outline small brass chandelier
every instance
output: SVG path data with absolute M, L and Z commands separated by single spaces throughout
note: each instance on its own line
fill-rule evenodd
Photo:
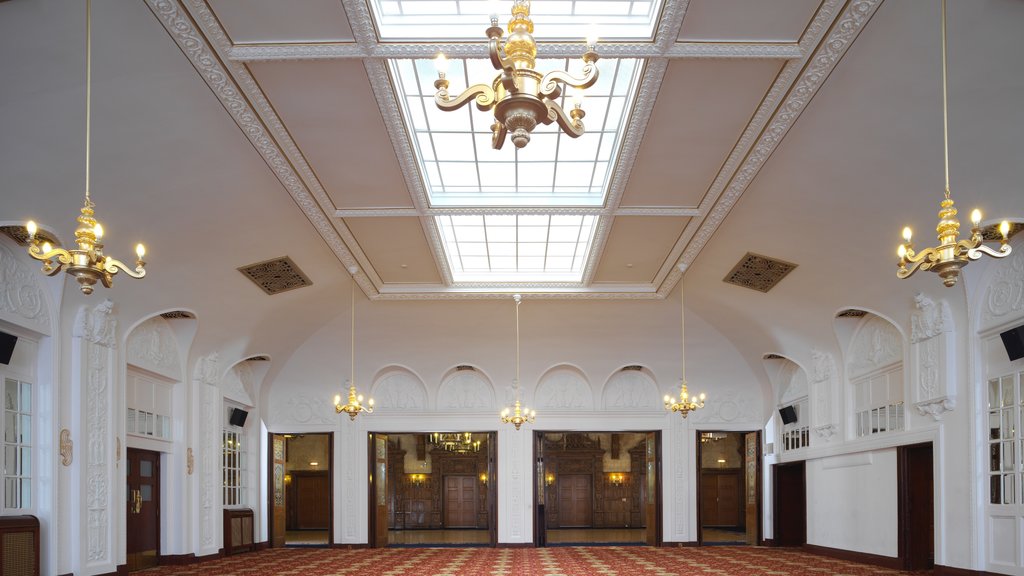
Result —
M 348 398 L 346 404 L 341 404 L 342 396 L 339 394 L 334 397 L 334 404 L 336 413 L 346 413 L 353 422 L 360 412 L 373 413 L 374 400 L 370 398 L 365 405 L 363 395 L 357 393 L 355 382 L 355 294 L 356 290 L 355 275 L 359 269 L 353 266 L 349 270 L 352 275 L 351 298 L 351 376 L 349 382 Z
M 448 63 L 444 54 L 439 54 L 435 61 L 439 77 L 434 83 L 436 90 L 435 101 L 439 109 L 446 111 L 458 110 L 472 100 L 480 111 L 493 111 L 495 123 L 491 124 L 493 149 L 501 149 L 509 131 L 513 144 L 519 149 L 529 144 L 531 134 L 538 123 L 547 124 L 554 122 L 570 137 L 576 138 L 584 134 L 582 100 L 581 93 L 577 94 L 573 109 L 567 114 L 558 103 L 564 85 L 582 90 L 595 84 L 598 78 L 596 38 L 588 37 L 582 57 L 585 64 L 582 78 L 577 78 L 562 70 L 555 70 L 543 75 L 535 70 L 537 47 L 533 34 L 534 25 L 530 17 L 530 0 L 514 0 L 508 27 L 509 36 L 502 42 L 503 29 L 498 25 L 498 14 L 490 14 L 490 26 L 486 32 L 491 63 L 498 72 L 491 84 L 475 84 L 453 99 L 448 92 L 449 82 L 446 78 Z
M 468 432 L 456 433 L 447 433 L 435 432 L 428 436 L 430 443 L 437 448 L 446 451 L 461 454 L 475 453 L 479 452 L 482 444 L 482 440 L 474 440 L 472 433 Z
M 517 294 L 513 296 L 516 303 L 516 331 L 515 374 L 514 386 L 515 392 L 515 400 L 513 408 L 510 410 L 507 406 L 501 413 L 501 423 L 512 423 L 517 431 L 525 423 L 534 423 L 536 414 L 533 410 L 521 406 L 519 396 L 520 392 L 519 385 L 520 344 L 519 331 L 519 307 L 522 299 L 521 295 Z
M 680 394 L 679 399 L 665 395 L 663 399 L 664 403 L 666 409 L 672 412 L 679 412 L 684 419 L 693 411 L 704 407 L 706 395 L 702 393 L 698 396 L 691 397 L 688 392 L 687 382 L 685 376 L 685 321 L 684 292 L 682 284 L 682 280 L 680 281 L 681 325 L 681 363 L 682 367 L 680 383 Z
M 1009 221 L 1003 220 L 999 227 L 1001 237 L 999 250 L 995 250 L 984 244 L 981 228 L 982 213 L 976 208 L 971 215 L 972 225 L 971 238 L 961 240 L 959 236 L 959 221 L 956 217 L 957 212 L 950 194 L 949 175 L 947 88 L 946 37 L 946 1 L 942 0 L 942 65 L 945 192 L 938 215 L 940 219 L 936 229 L 940 246 L 928 247 L 916 253 L 913 248 L 911 227 L 904 227 L 903 232 L 904 243 L 899 245 L 897 252 L 899 258 L 897 276 L 901 279 L 908 278 L 918 270 L 930 270 L 937 273 L 946 287 L 953 287 L 957 282 L 961 269 L 972 260 L 977 260 L 984 254 L 997 258 L 1004 258 L 1012 252 L 1008 242 L 1010 228 Z
M 76 278 L 83 293 L 88 295 L 93 293 L 95 283 L 100 282 L 107 288 L 111 288 L 113 276 L 121 271 L 134 278 L 141 278 L 145 276 L 144 260 L 145 248 L 141 243 L 136 246 L 136 266 L 133 271 L 123 262 L 103 253 L 103 245 L 100 241 L 103 235 L 103 226 L 94 218 L 95 206 L 90 197 L 91 90 L 91 0 L 86 0 L 86 39 L 86 148 L 85 199 L 77 220 L 79 225 L 75 232 L 76 249 L 54 248 L 51 244 L 37 237 L 38 227 L 34 221 L 27 221 L 26 226 L 30 243 L 27 251 L 31 257 L 43 262 L 42 271 L 49 276 L 54 276 L 63 269 Z

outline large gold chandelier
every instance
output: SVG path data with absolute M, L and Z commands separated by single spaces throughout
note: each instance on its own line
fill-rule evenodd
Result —
M 516 148 L 524 148 L 529 142 L 531 133 L 538 123 L 549 124 L 555 121 L 568 136 L 575 138 L 584 134 L 582 101 L 579 93 L 573 109 L 567 114 L 558 103 L 564 85 L 582 90 L 593 85 L 598 78 L 596 38 L 588 38 L 582 58 L 585 64 L 582 78 L 577 78 L 562 70 L 555 70 L 543 75 L 535 70 L 537 47 L 533 34 L 534 25 L 530 17 L 530 0 L 515 0 L 511 11 L 512 17 L 508 25 L 509 35 L 502 44 L 503 29 L 498 25 L 497 13 L 490 16 L 491 26 L 485 31 L 489 41 L 489 52 L 491 63 L 499 72 L 490 84 L 478 84 L 471 86 L 454 99 L 448 93 L 449 81 L 445 78 L 448 62 L 443 54 L 439 54 L 436 61 L 439 77 L 434 84 L 436 89 L 435 102 L 442 111 L 455 111 L 473 100 L 480 111 L 493 111 L 495 123 L 491 124 L 493 149 L 500 149 L 503 145 L 508 132 Z
M 998 258 L 1006 257 L 1012 252 L 1008 242 L 1010 226 L 1007 220 L 1002 221 L 999 227 L 1001 237 L 999 250 L 995 250 L 985 245 L 981 229 L 982 213 L 976 208 L 971 215 L 972 225 L 971 238 L 961 240 L 959 236 L 959 221 L 956 217 L 957 212 L 950 194 L 949 175 L 947 88 L 946 39 L 946 1 L 942 0 L 942 66 L 945 190 L 936 230 L 938 234 L 939 246 L 926 248 L 916 253 L 913 248 L 911 227 L 903 228 L 904 243 L 900 244 L 897 251 L 899 258 L 897 276 L 902 279 L 910 277 L 918 270 L 931 270 L 939 275 L 945 286 L 950 287 L 956 285 L 961 269 L 971 261 L 981 258 L 983 254 Z
M 515 392 L 515 400 L 513 408 L 504 408 L 500 415 L 502 423 L 508 423 L 513 424 L 516 430 L 519 430 L 524 423 L 534 424 L 536 412 L 520 405 L 519 369 L 520 349 L 519 326 L 519 307 L 522 299 L 521 295 L 517 294 L 513 296 L 516 304 L 516 311 L 515 338 L 516 342 L 515 357 L 515 378 L 513 383 Z
M 682 282 L 680 279 L 681 326 L 681 364 L 682 366 L 680 384 L 680 394 L 678 399 L 665 395 L 663 400 L 666 409 L 672 412 L 679 412 L 684 419 L 693 411 L 704 407 L 706 395 L 702 393 L 698 396 L 690 396 L 688 392 L 687 382 L 685 376 L 685 321 L 684 292 Z
M 136 246 L 136 266 L 133 271 L 123 262 L 103 253 L 103 245 L 100 241 L 103 235 L 103 226 L 94 218 L 95 206 L 90 197 L 91 89 L 91 1 L 87 0 L 86 37 L 86 151 L 85 196 L 84 203 L 77 218 L 79 225 L 75 232 L 76 249 L 55 248 L 49 242 L 43 241 L 37 236 L 38 226 L 34 221 L 28 221 L 26 225 L 30 243 L 28 250 L 30 256 L 43 262 L 42 271 L 50 276 L 56 275 L 63 269 L 77 280 L 83 293 L 88 295 L 94 292 L 93 286 L 98 282 L 107 288 L 111 288 L 113 276 L 121 271 L 134 278 L 141 278 L 145 276 L 144 260 L 145 248 L 141 243 Z
M 334 397 L 334 402 L 336 413 L 346 413 L 353 422 L 360 412 L 373 413 L 374 399 L 372 397 L 364 404 L 364 396 L 357 393 L 355 382 L 355 306 L 354 302 L 356 289 L 355 276 L 359 269 L 353 266 L 349 270 L 352 275 L 351 298 L 351 376 L 349 381 L 348 398 L 345 404 L 340 403 L 343 397 L 339 394 Z
M 437 448 L 446 451 L 461 454 L 465 454 L 479 452 L 482 444 L 482 440 L 474 440 L 471 432 L 453 433 L 446 433 L 437 432 L 429 434 L 428 438 L 431 444 Z

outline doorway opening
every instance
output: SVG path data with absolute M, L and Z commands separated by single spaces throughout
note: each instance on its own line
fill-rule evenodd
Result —
M 903 568 L 908 571 L 919 571 L 931 569 L 934 565 L 934 496 L 933 473 L 933 450 L 932 443 L 926 443 L 897 447 L 898 473 L 898 491 L 899 523 L 898 554 L 903 560 Z
M 297 433 L 293 434 L 271 434 L 271 475 L 270 506 L 272 520 L 270 526 L 271 546 L 329 546 L 333 539 L 333 489 L 333 433 Z
M 761 540 L 761 453 L 760 432 L 697 431 L 698 495 L 698 542 L 702 545 L 758 545 Z
M 160 465 L 160 452 L 145 450 L 128 447 L 126 453 L 126 467 L 127 485 L 126 562 L 128 571 L 135 571 L 153 567 L 159 565 L 160 549 Z
M 369 435 L 371 463 L 370 504 L 370 535 L 372 547 L 497 546 L 496 500 L 496 434 L 491 432 L 418 432 L 414 433 L 373 433 Z
M 659 545 L 661 541 L 660 523 L 661 505 L 660 432 L 567 432 L 539 431 L 535 434 L 536 489 L 535 494 L 535 546 L 582 545 Z
M 774 490 L 775 496 L 773 506 L 774 528 L 774 543 L 778 546 L 801 546 L 806 543 L 806 473 L 804 460 L 790 463 L 774 465 Z

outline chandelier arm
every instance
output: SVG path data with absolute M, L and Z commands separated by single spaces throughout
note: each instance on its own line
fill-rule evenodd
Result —
M 107 256 L 102 265 L 102 269 L 109 274 L 113 275 L 119 272 L 123 272 L 129 276 L 137 279 L 141 279 L 146 275 L 146 271 L 140 261 L 134 269 L 129 268 L 129 266 L 117 259 Z
M 520 92 L 515 74 L 515 66 L 514 62 L 506 57 L 500 43 L 501 36 L 491 36 L 488 43 L 490 59 L 493 67 L 501 73 L 500 75 L 502 84 L 507 91 L 511 93 L 516 93 Z
M 939 261 L 941 247 L 937 248 L 927 248 L 917 253 L 909 250 L 900 263 L 897 273 L 898 278 L 903 279 L 907 278 L 914 274 L 918 269 L 927 270 Z M 905 266 L 910 263 L 909 267 Z
M 44 270 L 51 276 L 55 274 L 61 270 L 61 266 L 70 264 L 72 260 L 72 256 L 70 252 L 61 248 L 56 248 L 44 253 L 41 246 L 33 242 L 29 247 L 28 251 L 30 255 L 35 259 L 43 261 L 49 265 L 55 257 L 60 264 L 51 270 Z
M 583 77 L 578 78 L 563 70 L 554 70 L 545 74 L 541 81 L 541 89 L 538 94 L 540 97 L 557 98 L 561 91 L 560 84 L 580 89 L 584 89 L 593 86 L 596 82 L 598 78 L 598 69 L 595 63 L 591 62 L 586 65 L 583 70 Z
M 451 111 L 456 110 L 464 106 L 471 101 L 475 99 L 478 109 L 485 111 L 493 107 L 496 100 L 496 96 L 494 91 L 491 86 L 484 84 L 476 84 L 468 88 L 456 97 L 452 98 L 448 95 L 447 91 L 439 90 L 435 95 L 435 102 L 439 109 L 446 111 Z
M 1009 255 L 1012 250 L 1009 244 L 1002 244 L 998 250 L 995 250 L 983 244 L 967 249 L 967 257 L 971 260 L 975 260 L 980 259 L 983 253 L 996 258 L 1003 258 Z
M 499 151 L 502 147 L 505 141 L 507 133 L 507 128 L 499 120 L 495 119 L 495 122 L 492 126 L 492 148 Z
M 541 120 L 545 124 L 549 124 L 554 120 L 570 138 L 577 138 L 583 135 L 585 132 L 583 121 L 578 119 L 573 120 L 565 113 L 564 109 L 555 102 L 551 100 L 545 99 L 544 102 L 548 110 L 548 114 Z

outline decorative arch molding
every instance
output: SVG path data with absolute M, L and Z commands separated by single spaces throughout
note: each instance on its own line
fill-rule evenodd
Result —
M 46 336 L 53 335 L 55 328 L 54 324 L 55 318 L 52 311 L 54 307 L 49 294 L 44 288 L 41 275 L 17 255 L 9 240 L 0 240 L 0 319 Z
M 807 397 L 809 393 L 808 378 L 806 371 L 798 364 L 788 358 L 783 358 L 781 364 L 778 374 L 778 378 L 782 388 L 782 392 L 779 400 L 780 404 L 788 404 Z
M 593 391 L 583 371 L 578 367 L 568 364 L 562 364 L 550 368 L 540 378 L 535 395 L 535 401 L 538 408 L 548 411 L 570 410 L 574 411 L 583 410 L 588 411 L 594 409 L 594 396 Z
M 426 410 L 428 405 L 428 392 L 422 379 L 410 369 L 399 365 L 393 365 L 384 368 L 375 376 L 371 396 L 376 402 L 375 409 L 384 412 L 422 412 Z
M 602 393 L 602 408 L 606 410 L 655 411 L 664 409 L 658 386 L 652 372 L 644 366 L 636 369 L 632 366 L 624 366 L 612 374 L 605 383 Z
M 851 339 L 847 352 L 847 365 L 851 379 L 903 360 L 903 336 L 897 325 L 891 321 L 874 313 L 868 313 L 858 324 Z
M 136 324 L 130 331 L 126 339 L 126 349 L 127 363 L 134 366 L 154 373 L 176 382 L 183 381 L 181 362 L 181 357 L 178 340 L 168 321 L 157 314 Z
M 257 378 L 247 358 L 238 361 L 227 370 L 220 382 L 220 389 L 223 397 L 235 402 L 251 407 L 255 405 L 252 399 Z
M 496 410 L 496 396 L 494 387 L 489 378 L 477 368 L 467 369 L 456 367 L 448 371 L 442 379 L 438 392 L 436 406 L 437 411 L 470 412 L 484 412 Z

